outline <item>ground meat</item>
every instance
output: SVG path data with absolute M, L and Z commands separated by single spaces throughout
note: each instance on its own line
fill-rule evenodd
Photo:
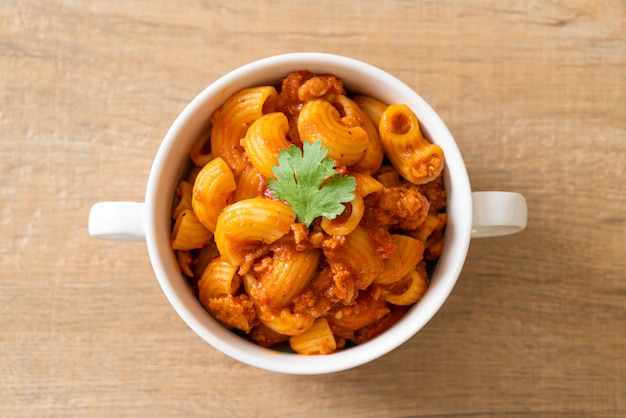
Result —
M 430 206 L 429 201 L 418 190 L 416 186 L 412 187 L 397 187 L 385 188 L 378 194 L 370 199 L 365 199 L 366 208 L 362 222 L 362 224 L 387 229 L 393 228 L 410 231 L 415 229 L 421 225 L 427 217 Z
M 294 297 L 293 301 L 294 305 L 294 313 L 306 313 L 316 317 L 324 316 L 330 309 L 333 304 L 339 301 L 335 293 L 333 275 L 330 268 L 326 267 L 320 274 L 313 278 L 308 287 L 300 294 Z
M 381 258 L 386 259 L 392 258 L 397 249 L 397 245 L 394 242 L 390 233 L 386 229 L 380 228 L 374 228 L 368 229 L 368 234 L 374 245 L 377 253 Z
M 209 299 L 208 308 L 215 316 L 219 320 L 228 326 L 239 329 L 247 333 L 251 331 L 256 314 L 253 302 L 244 294 L 234 296 L 229 294 Z
M 444 187 L 443 180 L 441 176 L 439 178 L 431 182 L 425 184 L 418 187 L 419 192 L 426 197 L 430 203 L 430 213 L 436 213 L 442 211 L 446 207 L 447 193 Z

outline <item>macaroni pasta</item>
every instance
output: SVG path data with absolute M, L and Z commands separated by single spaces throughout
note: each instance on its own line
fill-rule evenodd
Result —
M 190 150 L 190 161 L 194 167 L 178 185 L 172 208 L 171 246 L 182 272 L 204 308 L 226 327 L 264 347 L 286 344 L 287 348 L 301 355 L 323 355 L 368 341 L 398 322 L 410 306 L 418 303 L 428 288 L 429 276 L 444 246 L 446 193 L 441 176 L 444 163 L 443 151 L 423 136 L 416 115 L 404 104 L 386 104 L 375 98 L 346 92 L 342 80 L 330 74 L 316 74 L 303 70 L 286 75 L 278 86 L 253 86 L 235 93 L 211 116 L 211 127 Z M 302 149 L 304 143 L 319 142 L 326 147 L 336 173 L 354 178 L 356 184 L 351 201 L 343 203 L 343 212 L 334 219 L 321 215 L 310 224 L 300 223 L 294 209 L 268 189 L 282 151 L 294 145 Z

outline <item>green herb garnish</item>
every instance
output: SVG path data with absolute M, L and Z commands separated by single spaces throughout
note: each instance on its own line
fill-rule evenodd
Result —
M 291 145 L 289 149 L 283 149 L 277 159 L 279 165 L 271 167 L 276 179 L 268 178 L 268 189 L 274 192 L 276 197 L 288 203 L 296 214 L 298 221 L 309 227 L 315 218 L 322 216 L 333 220 L 345 210 L 343 203 L 352 201 L 354 197 L 352 193 L 356 187 L 356 181 L 354 177 L 347 175 L 342 176 L 333 168 L 334 162 L 331 158 L 327 158 L 328 151 L 327 147 L 322 148 L 322 141 L 318 140 L 311 144 L 305 141 L 302 150 L 295 145 Z

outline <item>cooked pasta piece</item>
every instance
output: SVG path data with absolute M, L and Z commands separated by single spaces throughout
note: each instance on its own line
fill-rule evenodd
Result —
M 395 167 L 387 165 L 384 165 L 376 174 L 376 178 L 384 187 L 388 188 L 399 187 L 401 184 L 400 175 Z
M 322 255 L 320 249 L 313 249 L 306 251 L 296 251 L 294 242 L 285 244 L 281 243 L 270 250 L 270 254 L 253 267 L 260 287 L 261 291 L 261 302 L 272 309 L 278 309 L 287 306 L 295 295 L 303 290 L 308 284 L 315 274 Z
M 210 130 L 207 130 L 207 132 L 203 133 L 200 140 L 195 142 L 189 153 L 191 159 L 196 167 L 202 167 L 212 160 L 213 156 L 211 152 L 210 145 L 211 141 Z
M 438 230 L 442 230 L 445 226 L 447 222 L 447 213 L 429 213 L 424 221 L 417 229 L 407 232 L 407 234 L 423 242 L 426 242 L 433 232 Z
M 256 197 L 262 197 L 267 187 L 267 180 L 258 170 L 251 165 L 248 165 L 242 172 L 237 180 L 237 186 L 232 200 L 235 202 Z
M 388 284 L 397 282 L 410 272 L 414 270 L 423 257 L 424 243 L 417 239 L 404 235 L 396 234 L 392 234 L 392 238 L 397 247 L 396 251 L 392 258 L 385 260 L 383 271 L 375 278 L 374 283 L 381 284 Z
M 374 323 L 367 326 L 356 331 L 350 340 L 357 344 L 362 344 L 374 338 L 387 330 L 401 320 L 408 310 L 409 306 L 403 306 L 390 304 L 386 304 L 390 312 Z
M 440 175 L 444 166 L 444 156 L 441 147 L 431 143 L 422 136 L 418 120 L 414 113 L 405 104 L 394 104 L 387 107 L 382 115 L 379 127 L 381 141 L 386 154 L 394 166 L 403 177 L 414 184 L 422 184 L 432 181 Z
M 176 220 L 179 216 L 182 211 L 187 210 L 192 210 L 192 198 L 193 184 L 183 180 L 179 182 L 179 183 L 176 189 L 176 193 L 179 198 L 179 202 L 178 203 L 172 212 L 172 219 Z
M 379 126 L 381 117 L 388 105 L 385 103 L 377 99 L 370 96 L 360 95 L 356 95 L 353 99 L 359 106 L 366 115 L 371 119 L 375 126 Z
M 244 150 L 240 143 L 241 139 L 245 137 L 248 128 L 253 122 L 264 114 L 272 112 L 277 93 L 275 88 L 270 86 L 261 86 L 240 90 L 229 98 L 212 116 L 211 149 L 214 156 L 224 159 L 237 178 L 245 167 Z
M 296 353 L 304 355 L 329 354 L 335 352 L 337 345 L 332 331 L 326 318 L 320 318 L 314 321 L 312 326 L 300 335 L 290 337 L 289 342 L 291 347 Z
M 303 145 L 299 138 L 297 127 L 297 121 L 300 110 L 303 104 L 308 101 L 320 98 L 328 94 L 341 94 L 345 93 L 342 81 L 333 75 L 327 74 L 314 74 L 307 70 L 302 70 L 290 73 L 281 81 L 280 90 L 276 102 L 276 110 L 285 114 L 289 120 L 290 127 L 289 134 L 290 141 L 300 147 Z
M 315 318 L 307 312 L 294 312 L 291 307 L 286 307 L 279 309 L 273 309 L 263 303 L 263 297 L 262 293 L 264 289 L 261 288 L 259 281 L 253 274 L 247 273 L 243 279 L 243 285 L 245 292 L 255 304 L 258 319 L 262 324 L 274 333 L 288 336 L 301 334 L 312 326 Z
M 356 191 L 360 196 L 365 197 L 373 193 L 379 192 L 383 190 L 384 186 L 381 182 L 376 179 L 369 174 L 363 173 L 356 172 L 350 173 L 356 180 Z
M 352 170 L 371 173 L 377 170 L 382 164 L 384 153 L 379 137 L 378 128 L 360 107 L 358 104 L 344 95 L 335 94 L 326 96 L 326 98 L 334 107 L 338 109 L 344 120 L 356 120 L 359 126 L 365 130 L 368 136 L 368 142 L 366 148 L 364 157 L 352 166 Z
M 267 178 L 274 178 L 272 167 L 278 165 L 277 158 L 280 154 L 281 150 L 289 148 L 290 144 L 286 136 L 289 129 L 289 124 L 286 116 L 282 113 L 278 112 L 274 112 L 260 117 L 252 123 L 241 143 L 251 163 L 261 174 Z
M 214 240 L 210 240 L 205 246 L 200 249 L 196 251 L 196 254 L 193 267 L 193 273 L 192 277 L 197 280 L 199 280 L 202 274 L 210 262 L 214 259 L 220 256 L 216 246 Z
M 355 192 L 354 194 L 354 198 L 351 202 L 343 204 L 346 208 L 342 214 L 331 220 L 323 216 L 320 225 L 325 232 L 331 235 L 347 235 L 356 229 L 362 218 L 365 210 L 363 198 L 359 193 Z
M 356 118 L 342 118 L 337 109 L 328 101 L 321 99 L 305 102 L 300 112 L 297 124 L 300 140 L 312 143 L 320 139 L 324 147 L 329 147 L 328 156 L 336 162 L 336 166 L 344 165 L 349 166 L 356 164 L 364 158 L 368 143 L 368 136 L 366 131 L 360 126 Z
M 277 310 L 273 310 L 264 305 L 257 305 L 258 319 L 266 326 L 277 333 L 290 336 L 300 335 L 312 326 L 315 319 L 311 316 L 307 314 L 295 313 L 288 307 Z
M 227 205 L 230 198 L 236 189 L 237 185 L 231 170 L 222 158 L 216 158 L 204 166 L 196 178 L 193 189 L 192 198 L 192 206 L 195 213 L 204 226 L 211 231 L 215 232 L 216 225 L 218 216 L 223 209 Z
M 367 288 L 380 273 L 383 269 L 383 258 L 378 254 L 377 249 L 368 232 L 365 228 L 358 226 L 356 229 L 345 237 L 346 245 L 335 248 L 329 247 L 324 248 L 324 253 L 334 275 L 333 279 L 337 287 L 336 292 L 338 297 L 348 304 L 358 296 L 358 291 Z
M 198 282 L 199 298 L 203 304 L 208 304 L 208 299 L 229 294 L 235 294 L 241 284 L 241 278 L 237 273 L 237 267 L 225 261 L 220 257 L 212 260 L 207 266 Z
M 422 298 L 426 291 L 428 286 L 428 280 L 424 262 L 420 262 L 415 270 L 413 270 L 400 280 L 400 281 L 383 288 L 381 292 L 382 298 L 391 304 L 405 306 L 413 305 Z
M 262 198 L 253 198 L 240 201 L 227 206 L 220 214 L 217 220 L 214 238 L 221 256 L 228 262 L 236 266 L 242 266 L 246 253 L 256 249 L 261 245 L 272 243 L 290 231 L 291 224 L 295 222 L 296 215 L 291 208 L 283 202 Z
M 186 209 L 181 212 L 176 221 L 172 230 L 171 237 L 171 248 L 175 250 L 188 250 L 201 248 L 210 241 L 213 235 L 199 220 L 192 210 Z

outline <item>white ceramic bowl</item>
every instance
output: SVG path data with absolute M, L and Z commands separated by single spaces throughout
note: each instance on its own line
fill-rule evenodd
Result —
M 472 235 L 500 235 L 524 229 L 526 221 L 526 207 L 523 197 L 514 193 L 492 192 L 473 195 L 463 158 L 449 130 L 434 110 L 411 88 L 387 72 L 361 61 L 335 55 L 315 53 L 294 53 L 266 58 L 240 67 L 215 81 L 194 98 L 176 119 L 162 141 L 151 170 L 144 203 L 100 202 L 91 209 L 89 225 L 91 235 L 118 240 L 145 240 L 153 268 L 162 289 L 176 311 L 191 329 L 212 346 L 229 356 L 249 365 L 282 373 L 308 375 L 342 371 L 370 362 L 395 349 L 413 336 L 437 313 L 452 291 L 464 264 Z M 180 272 L 169 244 L 170 228 L 170 208 L 175 188 L 185 168 L 190 147 L 208 127 L 210 116 L 230 95 L 245 87 L 276 83 L 288 73 L 303 69 L 319 73 L 330 73 L 344 79 L 348 90 L 370 95 L 388 103 L 405 103 L 412 109 L 420 120 L 424 133 L 430 140 L 443 148 L 446 160 L 444 175 L 445 186 L 448 192 L 447 211 L 449 217 L 444 251 L 432 275 L 430 286 L 424 297 L 394 326 L 369 342 L 329 355 L 305 356 L 263 348 L 227 330 L 212 318 L 193 295 Z M 472 219 L 474 206 L 484 215 L 478 223 Z M 507 213 L 503 220 L 491 214 Z

